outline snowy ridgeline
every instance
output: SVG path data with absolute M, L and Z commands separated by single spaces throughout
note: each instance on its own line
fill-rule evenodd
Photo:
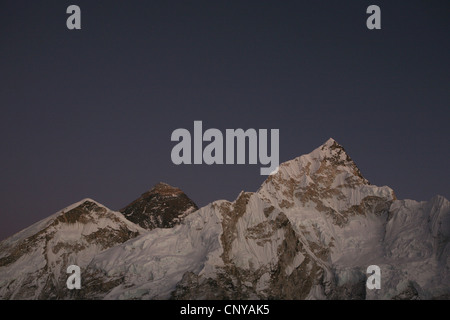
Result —
M 370 185 L 341 146 L 331 139 L 311 153 L 281 164 L 278 173 L 269 177 L 256 193 L 241 192 L 235 201 L 217 201 L 195 211 L 169 215 L 178 219 L 173 227 L 148 230 L 126 219 L 126 215 L 112 211 L 90 199 L 79 202 L 0 243 L 0 298 L 27 298 L 158 299 L 413 299 L 450 298 L 449 256 L 450 220 L 450 203 L 445 198 L 437 196 L 427 202 L 397 200 L 391 188 Z M 75 292 L 67 290 L 65 268 L 73 262 L 82 268 L 82 289 Z M 378 265 L 381 269 L 381 290 L 366 289 L 366 270 L 369 265 Z M 147 203 L 132 202 L 133 214 Z

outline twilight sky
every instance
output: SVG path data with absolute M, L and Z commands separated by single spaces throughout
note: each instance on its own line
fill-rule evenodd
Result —
M 233 129 L 237 128 L 280 129 L 280 162 L 286 161 L 313 150 L 331 137 L 342 144 L 371 184 L 391 186 L 400 199 L 427 200 L 438 193 L 450 199 L 450 9 L 449 0 L 417 1 L 252 1 L 248 0 L 206 1 L 81 1 L 37 1 L 1 0 L 0 5 L 0 195 L 1 210 L 0 240 L 76 201 L 89 196 L 112 209 L 120 209 L 160 181 L 180 187 L 200 206 L 219 199 L 234 200 L 241 190 L 256 191 L 265 178 L 259 174 L 260 165 L 173 165 L 169 156 L 175 143 L 169 140 L 173 129 L 184 128 L 193 131 L 193 120 L 202 120 L 204 128 Z M 66 8 L 73 3 L 81 7 L 82 31 L 69 31 L 66 27 Z M 366 27 L 366 8 L 372 4 L 380 5 L 382 14 L 382 30 L 369 31 Z

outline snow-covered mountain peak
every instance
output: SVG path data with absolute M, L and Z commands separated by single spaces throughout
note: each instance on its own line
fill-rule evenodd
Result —
M 57 218 L 57 220 L 63 223 L 80 223 L 85 224 L 89 222 L 94 222 L 100 218 L 105 216 L 109 209 L 103 205 L 91 199 L 86 198 L 67 208 L 62 210 L 61 211 Z
M 371 184 L 362 175 L 358 167 L 345 150 L 343 146 L 333 139 L 331 137 L 323 144 L 308 154 L 303 155 L 291 160 L 285 162 L 280 165 L 280 172 L 269 177 L 266 181 L 267 184 L 273 180 L 279 180 L 294 179 L 295 181 L 303 184 L 307 183 L 304 178 L 323 175 L 334 176 L 343 172 L 354 177 L 355 181 L 361 184 Z
M 277 173 L 268 177 L 257 193 L 267 201 L 278 204 L 282 210 L 297 207 L 309 208 L 323 212 L 339 212 L 347 210 L 356 205 L 360 205 L 362 201 L 368 197 L 376 197 L 388 201 L 395 199 L 394 191 L 388 187 L 379 187 L 370 185 L 369 181 L 363 177 L 359 169 L 343 147 L 330 137 L 324 144 L 307 154 L 281 164 Z
M 303 157 L 309 158 L 310 162 L 318 162 L 319 168 L 320 170 L 320 166 L 324 166 L 333 167 L 348 172 L 356 178 L 363 184 L 370 184 L 362 175 L 359 169 L 355 163 L 348 154 L 342 145 L 332 138 L 329 138 L 324 144 L 313 151 L 309 154 Z
M 86 202 L 92 203 L 100 207 L 105 207 L 106 209 L 106 206 L 102 204 L 91 198 L 85 198 L 71 205 L 72 206 L 77 206 L 82 204 Z
M 0 242 L 0 297 L 15 299 L 33 299 L 40 298 L 45 299 L 59 296 L 62 290 L 66 290 L 65 283 L 66 277 L 65 270 L 70 264 L 75 264 L 83 268 L 100 252 L 131 239 L 145 232 L 142 228 L 129 221 L 119 213 L 111 210 L 91 199 L 83 199 L 38 222 L 4 241 Z
M 335 144 L 339 144 L 337 142 L 334 138 L 330 137 L 322 146 L 323 147 L 329 147 Z

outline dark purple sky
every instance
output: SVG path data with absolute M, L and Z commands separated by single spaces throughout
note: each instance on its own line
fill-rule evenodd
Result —
M 179 187 L 201 206 L 218 199 L 234 199 L 241 190 L 255 191 L 265 178 L 259 174 L 260 165 L 198 166 L 174 166 L 171 161 L 171 132 L 178 128 L 192 129 L 194 120 L 202 120 L 205 128 L 273 128 L 280 129 L 280 158 L 282 162 L 311 151 L 332 136 L 343 145 L 372 184 L 392 186 L 399 198 L 426 200 L 437 194 L 450 198 L 450 84 L 449 1 L 192 1 L 20 1 L 1 0 L 0 5 L 0 167 L 1 239 L 8 236 L 74 202 L 89 196 L 113 209 L 120 209 L 160 180 Z M 66 8 L 71 4 L 80 5 L 82 12 L 82 31 L 69 31 L 66 27 Z M 382 13 L 382 30 L 370 31 L 366 28 L 366 8 L 372 4 L 380 5 Z

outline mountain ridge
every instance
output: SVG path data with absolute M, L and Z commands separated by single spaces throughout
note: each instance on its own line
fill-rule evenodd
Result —
M 59 299 L 331 299 L 425 299 L 450 297 L 450 244 L 450 203 L 445 197 L 436 196 L 428 201 L 398 200 L 390 187 L 371 185 L 342 146 L 330 139 L 310 153 L 282 163 L 276 173 L 268 177 L 256 192 L 240 192 L 235 201 L 219 200 L 197 209 L 172 215 L 174 224 L 157 227 L 150 225 L 144 228 L 132 222 L 140 230 L 139 234 L 125 241 L 96 252 L 83 268 L 83 289 L 75 292 L 60 289 L 55 297 Z M 160 183 L 127 206 L 119 213 L 123 218 L 135 214 L 146 217 L 148 205 L 156 199 L 158 208 L 169 199 L 179 199 L 179 189 Z M 372 264 L 379 265 L 382 271 L 382 289 L 372 291 L 365 288 L 366 268 Z M 0 281 L 0 297 L 11 297 Z M 6 269 L 0 266 L 0 275 L 4 275 Z

